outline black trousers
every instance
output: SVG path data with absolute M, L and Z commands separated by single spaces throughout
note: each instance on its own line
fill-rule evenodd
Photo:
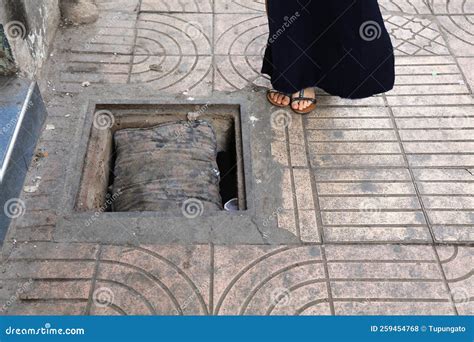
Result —
M 346 98 L 362 98 L 385 92 L 393 88 L 395 76 L 393 48 L 376 0 L 267 0 L 267 8 L 270 32 L 262 69 L 262 73 L 269 75 L 274 89 L 287 93 L 293 93 L 308 87 L 316 86 L 331 94 Z

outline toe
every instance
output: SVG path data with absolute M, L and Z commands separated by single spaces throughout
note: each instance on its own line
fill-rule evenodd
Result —
M 286 106 L 287 105 L 290 103 L 290 100 L 288 96 L 284 96 L 282 102 L 282 104 Z
M 279 94 L 277 100 L 278 103 L 281 104 L 283 99 L 283 95 L 281 94 Z
M 296 110 L 297 109 L 299 108 L 299 103 L 297 102 L 293 102 L 292 104 L 292 108 Z

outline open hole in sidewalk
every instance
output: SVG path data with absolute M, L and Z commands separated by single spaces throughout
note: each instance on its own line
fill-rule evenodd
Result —
M 107 105 L 101 104 L 96 106 L 94 112 L 89 114 L 93 117 L 82 173 L 79 191 L 76 200 L 75 210 L 80 211 L 112 211 L 114 198 L 115 195 L 112 190 L 115 176 L 113 172 L 116 158 L 114 139 L 115 132 L 125 129 L 136 128 L 150 128 L 162 124 L 188 120 L 191 113 L 211 125 L 215 133 L 217 142 L 217 163 L 221 177 L 219 188 L 223 205 L 234 198 L 237 198 L 237 206 L 239 210 L 246 210 L 246 202 L 242 142 L 239 105 L 215 104 L 156 104 L 113 104 Z

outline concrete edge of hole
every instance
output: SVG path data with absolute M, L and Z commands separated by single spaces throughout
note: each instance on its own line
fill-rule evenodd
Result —
M 272 139 L 270 120 L 271 109 L 267 105 L 262 92 L 249 93 L 241 92 L 230 94 L 215 94 L 211 97 L 202 97 L 191 100 L 178 97 L 158 97 L 152 94 L 146 95 L 141 92 L 140 97 L 118 96 L 123 92 L 131 94 L 139 89 L 131 90 L 126 87 L 114 87 L 101 87 L 99 98 L 95 89 L 89 88 L 77 97 L 78 103 L 87 103 L 77 109 L 85 111 L 75 138 L 75 143 L 78 147 L 77 154 L 69 163 L 63 202 L 64 206 L 59 210 L 59 220 L 53 236 L 56 241 L 107 241 L 117 239 L 124 243 L 133 240 L 133 236 L 119 238 L 112 236 L 111 231 L 119 232 L 123 224 L 127 227 L 139 227 L 143 224 L 144 229 L 154 229 L 157 233 L 142 235 L 151 237 L 145 242 L 170 242 L 169 238 L 164 237 L 159 232 L 162 223 L 173 227 L 177 231 L 192 238 L 176 237 L 173 241 L 189 243 L 193 241 L 197 243 L 211 242 L 220 243 L 259 243 L 276 244 L 297 242 L 296 236 L 285 229 L 278 229 L 274 214 L 281 204 L 281 195 L 280 188 L 282 173 L 271 155 L 270 146 Z M 77 212 L 75 206 L 80 185 L 84 159 L 88 146 L 95 108 L 102 108 L 107 106 L 136 105 L 194 105 L 207 103 L 222 105 L 240 105 L 243 158 L 247 210 L 234 213 L 225 212 L 214 215 L 201 217 L 197 220 L 191 220 L 191 226 L 184 220 L 169 220 L 162 215 L 154 213 L 102 213 L 97 211 Z M 86 226 L 86 222 L 96 215 L 101 218 Z M 260 119 L 256 122 L 249 119 L 257 113 Z

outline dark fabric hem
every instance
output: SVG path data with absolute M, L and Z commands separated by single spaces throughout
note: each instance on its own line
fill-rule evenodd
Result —
M 354 99 L 352 100 L 368 98 L 376 95 L 385 93 L 393 89 L 394 85 L 393 83 L 388 89 L 377 92 L 363 94 L 363 93 L 358 94 L 356 91 L 353 95 L 344 94 L 336 90 L 330 88 L 323 85 L 314 85 L 318 82 L 309 82 L 301 85 L 298 90 L 288 89 L 284 89 L 280 87 L 275 86 L 272 81 L 272 88 L 280 92 L 288 94 L 292 94 L 304 89 L 313 87 L 321 89 L 330 95 L 335 96 L 346 99 Z M 270 77 L 270 80 L 272 77 L 271 72 L 267 71 L 263 67 L 261 73 Z

